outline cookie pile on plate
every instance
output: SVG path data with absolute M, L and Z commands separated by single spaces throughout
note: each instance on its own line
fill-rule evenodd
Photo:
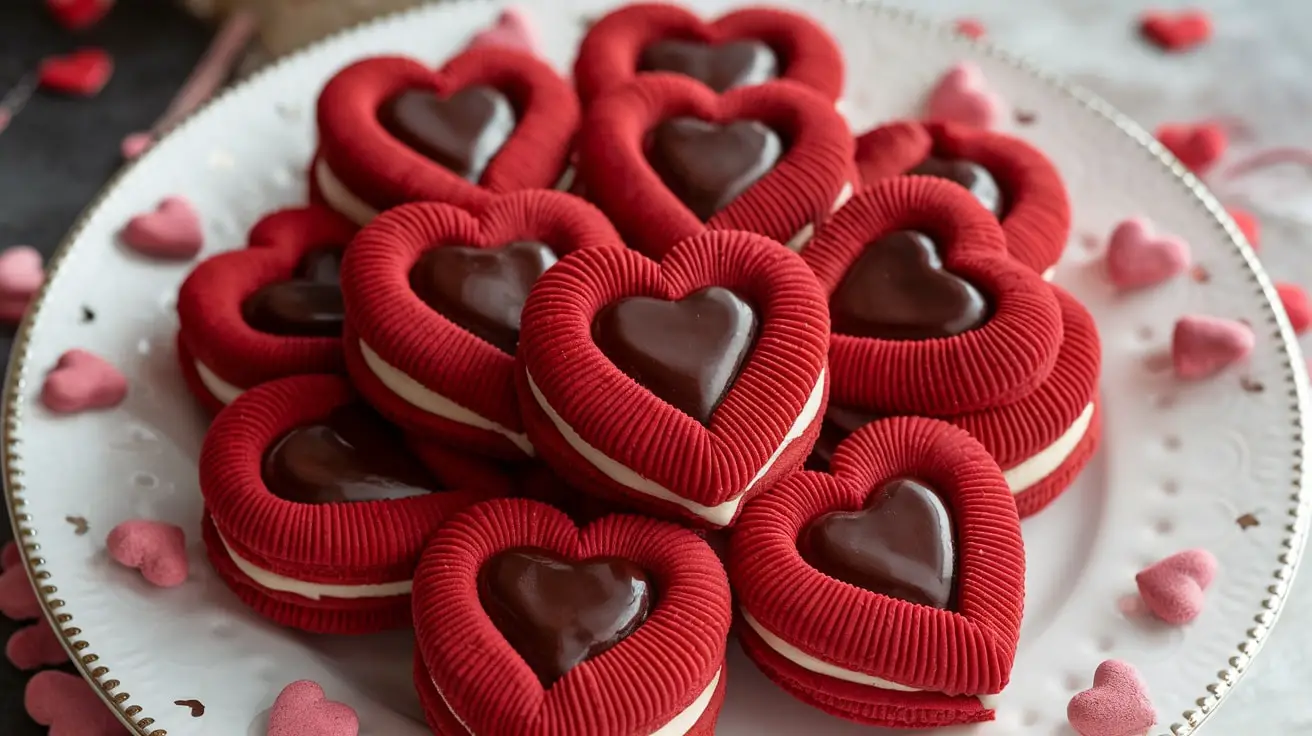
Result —
M 321 93 L 310 206 L 271 214 L 251 231 L 248 246 L 201 263 L 180 291 L 178 353 L 188 387 L 215 417 L 200 462 L 208 556 L 224 580 L 253 610 L 286 627 L 346 635 L 414 625 L 418 636 L 414 679 L 432 728 L 440 734 L 711 734 L 726 691 L 725 652 L 732 622 L 749 658 L 785 691 L 822 710 L 875 726 L 928 727 L 986 720 L 1012 669 L 1025 592 L 1020 518 L 1040 511 L 1071 483 L 1099 442 L 1097 329 L 1081 304 L 1047 281 L 1068 237 L 1069 207 L 1061 180 L 1044 155 L 1018 140 L 988 131 L 902 120 L 855 137 L 835 107 L 843 86 L 843 59 L 830 35 L 804 16 L 750 8 L 708 22 L 672 5 L 630 5 L 598 21 L 581 44 L 571 83 L 534 56 L 502 48 L 469 49 L 435 70 L 407 57 L 366 58 L 339 71 Z

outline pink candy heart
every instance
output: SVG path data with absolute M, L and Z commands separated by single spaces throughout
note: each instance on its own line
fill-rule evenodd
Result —
M 25 572 L 20 552 L 16 544 L 11 540 L 0 553 L 0 614 L 15 620 L 25 620 L 41 617 L 41 608 L 36 593 Z
M 940 80 L 929 96 L 926 116 L 930 121 L 952 122 L 979 128 L 993 128 L 1006 111 L 1006 105 L 999 96 L 989 88 L 981 70 L 972 63 L 962 62 L 950 69 Z
M 124 159 L 129 161 L 134 160 L 143 154 L 153 146 L 155 142 L 154 136 L 150 133 L 146 132 L 131 133 L 121 141 L 120 148 L 121 155 Z
M 280 693 L 273 706 L 266 736 L 358 736 L 359 730 L 358 717 L 353 709 L 344 704 L 328 700 L 322 688 L 313 681 L 304 680 L 289 684 Z
M 501 13 L 494 26 L 477 34 L 471 40 L 467 48 L 472 49 L 491 47 L 511 49 L 535 55 L 539 53 L 536 33 L 528 19 L 521 11 L 515 8 L 509 8 Z
M 41 402 L 54 413 L 68 414 L 115 407 L 126 398 L 128 387 L 127 379 L 117 368 L 104 359 L 86 350 L 74 349 L 66 352 L 60 357 L 55 367 L 46 376 L 41 395 Z
M 1198 315 L 1181 317 L 1175 324 L 1172 340 L 1172 361 L 1176 375 L 1182 379 L 1193 380 L 1211 377 L 1229 366 L 1246 358 L 1254 350 L 1255 340 L 1253 332 L 1248 324 L 1234 320 Z
M 1155 616 L 1169 624 L 1180 625 L 1193 621 L 1201 612 L 1205 600 L 1204 593 L 1214 579 L 1217 567 L 1217 559 L 1209 552 L 1202 549 L 1191 549 L 1170 556 L 1144 569 L 1135 576 L 1141 597 Z
M 135 216 L 119 234 L 125 245 L 144 255 L 162 259 L 185 260 L 195 257 L 203 247 L 204 239 L 199 215 L 188 201 L 181 197 L 169 197 L 161 202 L 156 211 Z
M 150 520 L 133 520 L 118 524 L 107 537 L 107 549 L 113 559 L 124 566 L 137 569 L 148 582 L 159 587 L 175 587 L 185 582 L 189 571 L 185 535 L 182 529 L 175 525 Z
M 88 683 L 77 676 L 56 670 L 48 670 L 37 674 L 28 682 L 25 693 L 25 707 L 30 717 L 40 725 L 49 726 L 49 736 L 120 736 L 129 732 L 92 689 Z
M 1109 242 L 1106 258 L 1107 272 L 1113 284 L 1124 291 L 1158 284 L 1186 271 L 1192 262 L 1188 244 L 1176 236 L 1155 234 L 1151 223 L 1143 218 L 1132 218 L 1122 222 L 1114 229 Z
M 31 670 L 46 666 L 56 666 L 68 660 L 68 656 L 53 629 L 47 620 L 43 619 L 36 623 L 19 630 L 10 636 L 5 648 L 5 655 L 15 667 L 21 670 Z
M 0 252 L 0 321 L 16 323 L 21 320 L 32 300 L 43 284 L 45 277 L 41 254 L 29 246 L 15 246 Z
M 1130 664 L 1116 660 L 1109 660 L 1102 663 L 1095 672 L 1093 687 L 1074 696 L 1068 705 L 1068 722 L 1082 736 L 1137 736 L 1144 733 L 1156 723 L 1156 714 L 1145 688 L 1135 668 Z

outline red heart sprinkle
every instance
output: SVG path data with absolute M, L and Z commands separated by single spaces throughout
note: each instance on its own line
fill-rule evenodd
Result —
M 1155 135 L 1158 140 L 1188 168 L 1198 175 L 1204 174 L 1225 152 L 1228 146 L 1228 137 L 1224 127 L 1215 123 L 1188 124 L 1165 123 L 1157 128 Z
M 1251 246 L 1255 251 L 1259 249 L 1261 230 L 1260 223 L 1252 213 L 1240 208 L 1232 207 L 1227 210 L 1230 215 Z
M 40 86 L 45 89 L 64 94 L 91 97 L 99 93 L 108 82 L 113 73 L 114 65 L 113 59 L 104 49 L 94 48 L 85 48 L 67 55 L 48 57 L 41 62 L 38 73 Z
M 69 30 L 78 31 L 86 29 L 98 23 L 113 8 L 114 0 L 46 0 L 45 4 L 52 17 L 63 27 Z
M 982 22 L 975 18 L 966 17 L 956 20 L 953 25 L 955 31 L 960 35 L 976 40 L 983 38 L 986 34 L 986 28 Z
M 1275 287 L 1295 333 L 1300 335 L 1307 331 L 1312 322 L 1312 306 L 1310 306 L 1307 293 L 1298 285 L 1286 282 L 1278 282 Z
M 1207 12 L 1197 9 L 1190 9 L 1177 12 L 1151 11 L 1144 13 L 1140 19 L 1140 32 L 1153 44 L 1168 52 L 1182 52 L 1193 48 L 1209 40 L 1213 31 L 1211 19 Z

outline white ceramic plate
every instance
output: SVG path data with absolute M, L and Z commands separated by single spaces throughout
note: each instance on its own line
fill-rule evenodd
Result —
M 1063 87 L 1023 64 L 896 11 L 834 0 L 785 0 L 818 18 L 839 38 L 847 54 L 849 85 L 843 107 L 856 128 L 916 112 L 932 80 L 957 59 L 975 59 L 1004 96 L 1036 119 L 1007 127 L 1040 145 L 1059 164 L 1075 203 L 1076 234 L 1056 279 L 1083 299 L 1097 318 L 1105 349 L 1103 450 L 1060 502 L 1023 526 L 1029 551 L 1027 615 L 1011 685 L 1000 699 L 998 722 L 967 731 L 977 735 L 1068 734 L 1064 705 L 1104 658 L 1136 663 L 1149 684 L 1161 717 L 1155 733 L 1188 734 L 1214 711 L 1245 670 L 1276 618 L 1303 549 L 1307 515 L 1302 500 L 1306 373 L 1284 317 L 1273 307 L 1271 285 L 1215 200 L 1138 128 L 1092 97 Z M 228 94 L 179 129 L 112 185 L 75 228 L 17 345 L 6 392 L 6 495 L 45 604 L 79 663 L 124 719 L 144 735 L 263 735 L 266 711 L 283 684 L 309 677 L 360 712 L 364 736 L 427 734 L 410 682 L 408 634 L 355 638 L 310 637 L 278 629 L 248 614 L 208 568 L 200 542 L 196 460 L 205 424 L 185 392 L 173 359 L 174 293 L 190 267 L 149 262 L 122 250 L 113 235 L 129 217 L 173 193 L 186 193 L 203 211 L 210 253 L 240 246 L 244 232 L 263 212 L 301 200 L 313 140 L 312 113 L 316 92 L 336 68 L 365 55 L 402 52 L 437 63 L 498 12 L 495 3 L 471 0 L 422 9 L 347 33 L 290 59 Z M 1097 237 L 1123 217 L 1143 212 L 1190 241 L 1209 282 L 1185 278 L 1142 294 L 1117 298 L 1100 277 Z M 1222 567 L 1203 616 L 1189 628 L 1170 629 L 1128 612 L 1136 570 L 1168 554 L 1198 545 L 1218 555 Z M 1190 311 L 1247 319 L 1257 331 L 1257 349 L 1249 366 L 1201 384 L 1179 385 L 1160 362 L 1175 318 Z M 730 736 L 768 734 L 872 734 L 784 697 L 731 645 L 730 692 L 717 732 Z M 129 400 L 115 411 L 70 418 L 52 417 L 35 401 L 43 373 L 65 349 L 84 346 L 115 360 L 132 380 Z M 190 532 L 193 575 L 179 590 L 157 591 L 107 561 L 103 537 L 118 522 L 138 516 L 177 522 Z M 565 71 L 587 20 L 615 4 L 612 0 L 534 0 L 522 3 L 539 26 L 550 60 Z M 709 16 L 728 9 L 730 1 L 703 0 L 695 4 Z M 201 718 L 173 702 L 190 698 L 207 705 Z M 84 517 L 91 532 L 78 537 L 67 517 Z

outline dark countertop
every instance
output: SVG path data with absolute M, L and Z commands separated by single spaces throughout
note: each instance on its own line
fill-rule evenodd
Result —
M 101 26 L 75 35 L 60 28 L 46 14 L 42 0 L 3 0 L 0 4 L 0 96 L 45 57 L 92 45 L 106 48 L 116 59 L 116 72 L 105 90 L 95 99 L 66 99 L 39 93 L 0 137 L 0 248 L 29 243 L 49 257 L 82 210 L 120 166 L 119 143 L 126 134 L 148 128 L 163 111 L 208 44 L 210 30 L 166 0 L 121 0 Z M 47 731 L 28 720 L 23 705 L 23 690 L 27 676 L 0 657 L 0 733 L 9 736 L 43 736 Z M 20 625 L 0 617 L 0 645 Z M 0 348 L 7 362 L 13 328 L 0 330 Z M 0 526 L 0 544 L 11 537 L 8 524 Z

